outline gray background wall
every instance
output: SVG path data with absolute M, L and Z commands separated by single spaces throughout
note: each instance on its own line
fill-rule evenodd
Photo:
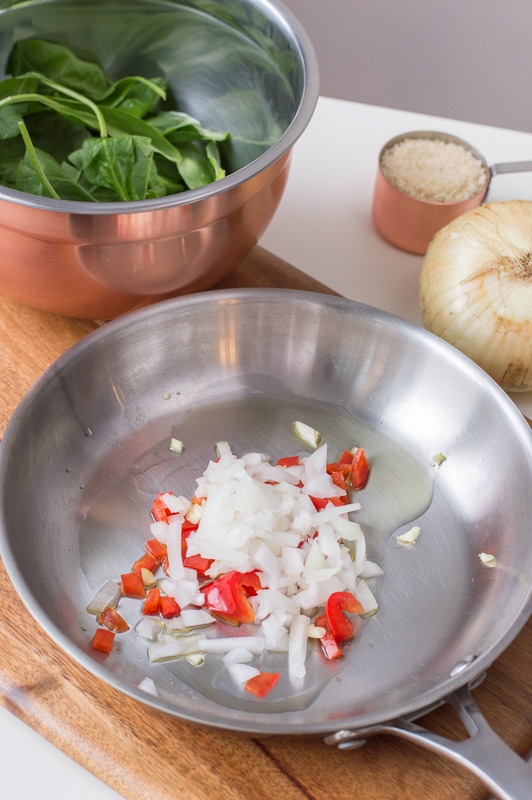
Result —
M 321 95 L 532 132 L 532 0 L 284 0 L 285 5 L 297 16 L 313 42 L 319 59 L 321 76 Z

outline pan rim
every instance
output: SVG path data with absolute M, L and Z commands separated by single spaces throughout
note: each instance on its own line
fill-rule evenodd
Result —
M 513 402 L 492 379 L 458 350 L 429 332 L 389 313 L 358 302 L 335 296 L 288 289 L 222 289 L 171 299 L 127 314 L 90 333 L 59 356 L 44 372 L 23 397 L 7 426 L 0 450 L 0 487 L 3 487 L 12 444 L 18 435 L 25 414 L 35 397 L 72 359 L 81 358 L 87 347 L 91 348 L 98 342 L 147 318 L 155 318 L 163 312 L 179 313 L 179 309 L 205 303 L 280 302 L 295 301 L 306 304 L 325 304 L 337 309 L 345 309 L 366 315 L 383 323 L 408 328 L 416 328 L 417 334 L 430 339 L 431 345 L 452 358 L 487 384 L 511 417 L 516 429 L 524 439 L 531 436 L 527 423 Z M 5 527 L 3 492 L 0 492 L 0 552 L 11 580 L 33 617 L 52 639 L 78 663 L 95 676 L 122 693 L 156 709 L 194 724 L 248 734 L 293 734 L 302 732 L 296 723 L 282 722 L 271 724 L 271 713 L 242 713 L 243 718 L 214 720 L 210 718 L 199 718 L 176 709 L 169 709 L 164 702 L 122 682 L 112 673 L 81 651 L 40 608 L 10 549 Z M 325 735 L 340 729 L 359 729 L 390 722 L 398 717 L 416 718 L 441 702 L 449 693 L 477 679 L 509 645 L 526 624 L 532 612 L 532 587 L 529 586 L 528 595 L 508 627 L 495 643 L 462 671 L 420 696 L 416 695 L 396 708 L 393 715 L 385 715 L 380 711 L 374 711 L 365 716 L 358 714 L 351 718 L 343 718 L 340 724 L 330 719 L 312 723 L 304 732 L 313 735 Z M 532 444 L 528 443 L 528 448 L 532 453 Z

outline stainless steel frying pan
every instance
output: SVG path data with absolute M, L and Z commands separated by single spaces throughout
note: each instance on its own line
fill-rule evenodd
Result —
M 532 609 L 532 435 L 520 412 L 492 380 L 459 352 L 422 329 L 380 311 L 339 298 L 284 290 L 257 289 L 215 292 L 168 301 L 115 320 L 77 344 L 47 369 L 16 410 L 0 447 L 0 547 L 8 572 L 29 610 L 59 645 L 94 675 L 144 703 L 194 723 L 256 734 L 314 734 L 345 747 L 382 732 L 405 736 L 470 768 L 503 800 L 529 800 L 532 795 L 532 770 L 489 729 L 468 691 L 526 623 Z M 362 625 L 341 663 L 324 663 L 317 648 L 309 653 L 306 678 L 297 684 L 289 680 L 284 655 L 267 655 L 264 667 L 284 671 L 276 690 L 264 700 L 245 699 L 214 656 L 198 669 L 182 661 L 150 665 L 143 640 L 127 634 L 105 659 L 90 648 L 93 622 L 85 607 L 99 585 L 137 558 L 148 534 L 150 499 L 163 488 L 189 495 L 219 439 L 229 440 L 236 452 L 260 450 L 275 458 L 302 448 L 291 432 L 295 418 L 320 429 L 332 452 L 361 443 L 372 461 L 371 481 L 358 497 L 370 554 L 385 570 L 373 587 L 380 604 L 378 613 Z M 449 698 L 464 719 L 471 738 L 453 743 L 418 727 L 412 720 Z M 422 530 L 414 548 L 398 547 L 397 534 L 416 523 Z M 167 448 L 171 436 L 184 440 L 186 450 L 178 456 Z M 139 687 L 146 675 L 155 681 L 157 697 Z M 493 554 L 497 566 L 488 568 L 478 554 Z M 433 461 L 436 452 L 446 457 L 438 467 Z

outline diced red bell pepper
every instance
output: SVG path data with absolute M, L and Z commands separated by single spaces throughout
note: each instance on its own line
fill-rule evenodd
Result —
M 245 623 L 254 621 L 255 613 L 247 597 L 254 595 L 261 587 L 260 579 L 257 571 L 242 573 L 234 570 L 219 577 L 205 586 L 201 590 L 205 598 L 205 604 L 208 610 L 224 621 L 235 623 Z
M 192 569 L 196 571 L 199 578 L 204 579 L 206 578 L 206 572 L 213 563 L 213 559 L 204 558 L 198 554 L 190 556 L 183 556 L 183 563 L 184 567 Z
M 280 679 L 280 673 L 276 673 L 260 672 L 259 674 L 247 680 L 244 686 L 245 690 L 250 693 L 259 698 L 263 697 L 270 692 Z
M 146 595 L 142 608 L 142 615 L 155 615 L 159 613 L 160 598 L 161 596 L 160 590 L 158 587 L 154 587 L 149 589 Z
M 182 524 L 181 535 L 181 548 L 183 556 L 186 554 L 188 543 L 188 538 L 190 534 L 198 528 L 199 523 L 192 523 L 184 519 Z
M 336 660 L 344 656 L 339 646 L 331 632 L 328 626 L 326 614 L 324 613 L 319 615 L 315 618 L 314 623 L 317 627 L 325 628 L 326 632 L 324 636 L 320 640 L 321 645 L 323 652 L 327 659 L 332 660 Z
M 309 496 L 317 512 L 318 511 L 319 511 L 326 507 L 329 502 L 329 498 L 318 498 L 313 496 Z
M 277 462 L 277 466 L 282 466 L 287 467 L 296 466 L 300 464 L 299 456 L 290 456 L 279 458 Z
M 344 472 L 344 470 L 338 469 L 334 469 L 329 472 L 331 479 L 335 486 L 338 486 L 345 491 L 347 495 L 347 482 L 345 476 L 349 474 L 348 472 Z
M 115 633 L 106 628 L 102 627 L 97 629 L 92 640 L 92 647 L 97 650 L 104 653 L 110 653 L 114 643 Z
M 329 473 L 333 484 L 337 486 L 343 490 L 347 496 L 348 489 L 346 479 L 346 475 L 343 471 L 337 470 L 339 471 L 332 471 Z
M 342 454 L 338 459 L 337 463 L 347 467 L 348 471 L 350 470 L 353 457 L 353 452 L 349 450 L 345 449 Z
M 185 517 L 182 524 L 182 533 L 185 534 L 185 538 L 191 531 L 196 531 L 200 523 L 188 521 Z
M 156 563 L 160 564 L 167 555 L 167 549 L 166 545 L 159 541 L 159 540 L 155 538 L 147 541 L 145 547 L 146 551 L 150 554 L 156 559 Z
M 351 465 L 352 455 L 349 451 L 344 451 L 344 454 L 349 452 L 350 458 L 349 462 L 343 461 L 344 455 L 341 456 L 341 459 L 336 462 L 333 462 L 326 465 L 326 470 L 329 475 L 335 472 L 341 472 L 345 477 L 349 473 L 351 469 Z
M 318 498 L 313 496 L 309 496 L 316 510 L 319 511 L 326 507 L 328 503 L 337 506 L 345 505 L 347 502 L 347 495 L 342 497 L 337 497 L 335 496 L 327 498 Z
M 325 606 L 325 612 L 328 629 L 338 644 L 348 641 L 353 638 L 354 634 L 353 625 L 347 617 L 344 612 L 359 614 L 363 613 L 363 607 L 351 592 L 333 592 L 329 597 Z
M 350 478 L 350 482 L 354 490 L 361 490 L 366 486 L 369 476 L 369 467 L 364 448 L 356 448 L 352 456 Z
M 353 489 L 358 490 L 363 489 L 367 482 L 369 475 L 369 466 L 364 448 L 355 448 L 351 451 L 345 449 L 337 461 L 327 465 L 327 472 L 332 476 L 335 483 L 339 480 L 338 476 L 333 477 L 333 473 L 343 473 L 346 480 L 350 482 Z
M 337 660 L 343 657 L 342 650 L 331 632 L 328 629 L 324 636 L 320 640 L 321 646 L 324 654 L 328 660 Z
M 167 506 L 164 502 L 163 497 L 166 494 L 172 494 L 172 492 L 165 492 L 163 493 L 159 493 L 154 499 L 152 503 L 151 513 L 155 521 L 160 521 L 168 523 L 168 517 L 171 513 L 170 509 Z
M 181 610 L 179 605 L 176 600 L 172 597 L 168 595 L 162 595 L 159 600 L 159 609 L 160 613 L 163 618 L 168 619 L 174 618 L 178 616 Z
M 107 606 L 96 618 L 99 625 L 106 627 L 109 630 L 115 633 L 123 633 L 129 630 L 129 625 L 118 612 L 114 607 Z
M 122 594 L 129 597 L 140 598 L 144 598 L 145 594 L 145 588 L 141 576 L 136 572 L 121 574 L 121 586 Z

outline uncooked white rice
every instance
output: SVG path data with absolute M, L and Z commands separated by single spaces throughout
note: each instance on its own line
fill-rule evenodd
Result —
M 459 144 L 436 139 L 406 138 L 385 150 L 381 158 L 381 168 L 385 177 L 395 188 L 416 199 L 432 202 L 458 202 L 470 198 L 482 189 L 488 178 L 486 168 L 475 155 Z

